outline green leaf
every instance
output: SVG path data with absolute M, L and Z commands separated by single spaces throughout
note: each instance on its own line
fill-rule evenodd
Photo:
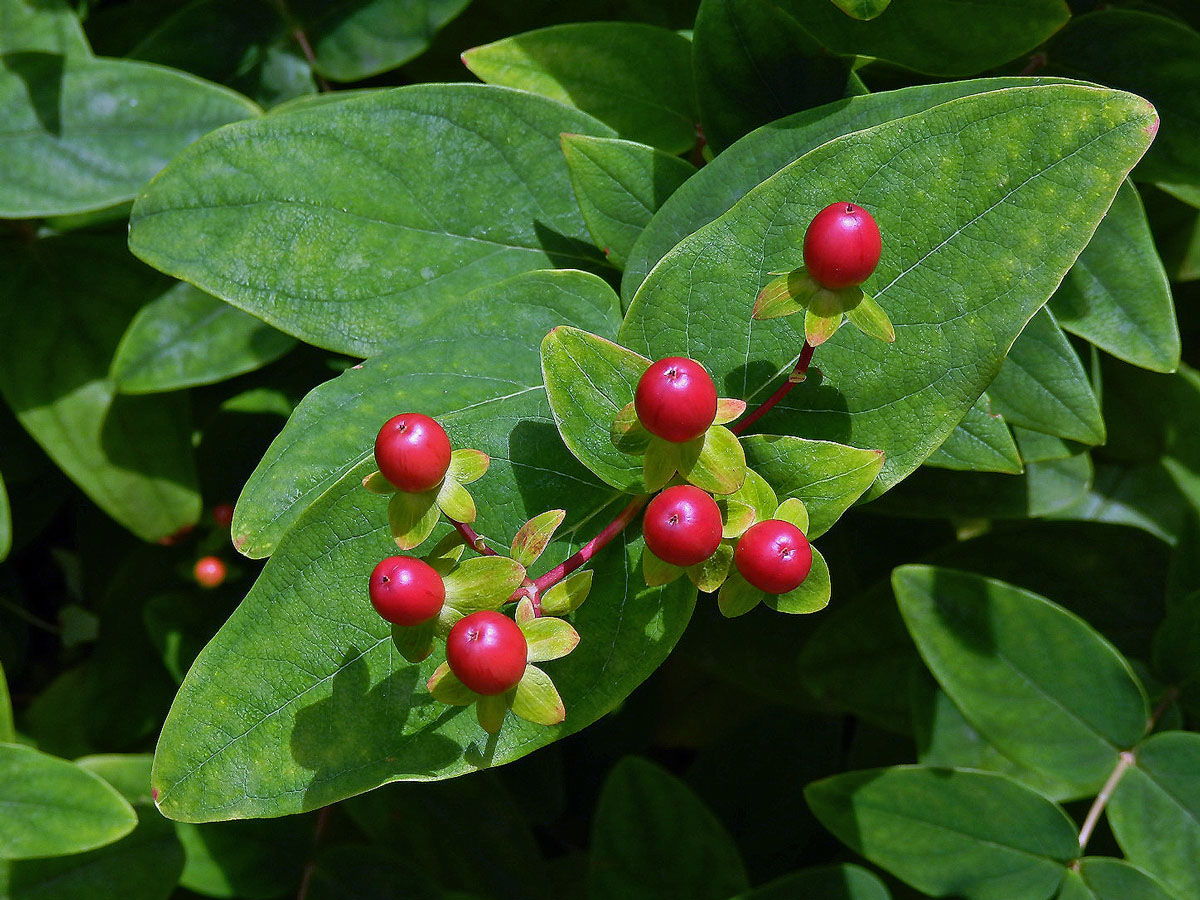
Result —
M 157 540 L 197 521 L 201 508 L 191 445 L 190 417 L 185 396 L 144 398 L 117 396 L 108 375 L 112 353 L 139 306 L 162 292 L 164 280 L 129 257 L 119 236 L 64 236 L 27 244 L 11 241 L 0 242 L 0 268 L 7 274 L 0 284 L 0 333 L 7 335 L 7 349 L 0 357 L 0 391 L 22 424 L 60 468 L 107 513 L 144 540 Z
M 1022 461 L 1028 463 L 1046 462 L 1066 459 L 1086 451 L 1083 445 L 1051 435 L 1017 426 L 1012 426 L 1012 435 L 1015 439 Z
M 407 407 L 437 417 L 457 447 L 485 447 L 492 458 L 488 476 L 472 488 L 479 507 L 488 510 L 489 529 L 497 511 L 503 509 L 513 533 L 524 523 L 512 505 L 516 496 L 501 488 L 515 469 L 531 496 L 519 512 L 527 517 L 560 504 L 567 491 L 585 487 L 577 502 L 586 503 L 602 489 L 563 451 L 553 464 L 575 487 L 559 492 L 537 489 L 548 461 L 540 447 L 558 445 L 547 410 L 544 421 L 540 344 L 545 332 L 565 321 L 600 333 L 613 331 L 619 318 L 619 302 L 611 288 L 597 277 L 574 271 L 528 273 L 487 288 L 443 309 L 443 317 L 429 328 L 414 330 L 394 352 L 372 359 L 313 390 L 300 404 L 249 479 L 237 505 L 232 534 L 240 551 L 254 558 L 269 555 L 303 510 L 325 491 L 372 459 L 373 438 L 382 423 Z M 488 438 L 475 440 L 482 430 Z
M 1079 860 L 1077 869 L 1070 870 L 1058 896 L 1059 900 L 1176 900 L 1153 879 L 1137 868 L 1122 860 L 1099 857 L 1089 857 Z
M 1194 591 L 1170 604 L 1166 615 L 1154 636 L 1153 658 L 1155 673 L 1171 684 L 1177 686 L 1185 706 L 1200 709 L 1200 591 Z
M 4 55 L 0 71 L 0 216 L 22 218 L 97 210 L 132 198 L 142 185 L 188 144 L 216 127 L 257 114 L 258 106 L 236 93 L 180 72 L 135 62 L 77 55 L 61 56 L 38 52 Z
M 154 393 L 213 383 L 255 370 L 280 357 L 294 346 L 295 341 L 257 319 L 185 283 L 180 283 L 143 307 L 134 318 L 121 340 L 112 363 L 111 374 L 120 392 L 129 394 Z
M 891 896 L 883 883 L 873 874 L 867 870 L 853 864 L 839 864 L 803 869 L 780 877 L 767 884 L 737 896 L 731 900 L 796 900 L 800 898 L 820 898 L 824 900 L 891 900 Z
M 312 344 L 365 357 L 400 343 L 424 322 L 445 322 L 446 305 L 470 291 L 530 270 L 595 262 L 598 257 L 574 199 L 558 138 L 563 131 L 607 135 L 606 126 L 544 98 L 488 86 L 421 84 L 245 122 L 209 135 L 182 152 L 136 201 L 131 220 L 130 246 L 141 258 Z
M 992 411 L 989 395 L 984 392 L 939 448 L 925 460 L 924 465 L 955 470 L 1017 474 L 1022 473 L 1022 460 L 1012 434 L 1002 416 Z
M 897 343 L 885 345 L 845 328 L 817 356 L 822 379 L 798 386 L 764 420 L 764 428 L 881 449 L 888 454 L 873 493 L 880 493 L 913 471 L 945 438 L 999 371 L 1002 353 L 1047 298 L 1086 243 L 1127 172 L 1145 150 L 1153 110 L 1138 98 L 1070 84 L 1009 89 L 955 100 L 894 123 L 877 126 L 822 145 L 759 185 L 723 216 L 681 242 L 638 289 L 618 340 L 651 358 L 684 351 L 708 367 L 722 393 L 749 400 L 767 394 L 792 367 L 801 342 L 789 318 L 753 323 L 749 316 L 760 283 L 744 273 L 782 270 L 794 261 L 811 217 L 834 196 L 853 197 L 874 214 L 884 235 L 903 235 L 903 241 L 885 242 L 882 262 L 866 286 L 896 324 Z M 1053 208 L 1061 226 L 1052 234 L 1028 226 L 1030 209 Z M 1088 187 L 1064 196 L 1062 179 Z M 992 242 L 1004 234 L 1004 253 Z M 1000 169 L 1008 181 L 987 176 Z
M 522 565 L 528 567 L 538 559 L 544 552 L 554 534 L 565 518 L 566 511 L 562 509 L 555 509 L 537 515 L 521 526 L 514 538 L 511 547 L 511 557 Z
M 13 713 L 10 694 L 2 665 L 0 665 L 0 743 L 10 743 L 14 742 L 16 732 L 13 721 Z
M 618 414 L 632 401 L 637 384 L 651 361 L 613 342 L 576 328 L 559 327 L 547 334 L 542 344 L 542 365 L 547 394 L 562 440 L 579 460 L 608 484 L 621 490 L 643 493 L 648 489 L 642 471 L 643 459 L 622 452 L 613 442 L 610 429 Z
M 12 524 L 10 503 L 1 472 L 0 475 L 0 563 L 7 557 L 12 547 Z
M 1128 861 L 1144 870 L 1159 881 L 1179 900 L 1194 900 L 1200 896 L 1200 872 L 1194 864 L 1200 853 L 1200 735 L 1181 732 L 1167 732 L 1150 737 L 1135 750 L 1136 764 L 1126 772 L 1113 793 L 1107 811 L 1109 824 Z
M 691 42 L 677 33 L 664 28 L 628 22 L 587 22 L 552 26 L 512 37 L 465 51 L 462 62 L 483 82 L 529 91 L 575 107 L 612 126 L 620 137 L 660 148 L 674 155 L 690 149 L 696 141 Z
M 727 427 L 714 425 L 709 428 L 701 438 L 678 445 L 678 466 L 680 474 L 689 482 L 711 493 L 725 495 L 735 492 L 744 482 L 746 471 L 745 453 L 739 440 Z
M 1127 179 L 1090 242 L 1051 299 L 1049 306 L 1060 326 L 1125 361 L 1158 372 L 1174 371 L 1180 360 L 1180 337 L 1169 283 L 1154 243 L 1138 191 Z
M 497 608 L 508 599 L 525 578 L 525 569 L 520 563 L 503 556 L 483 556 L 462 561 L 444 580 L 446 603 L 465 614 L 479 610 L 489 610 Z
M 890 0 L 833 0 L 834 4 L 845 13 L 855 19 L 862 20 L 869 20 L 878 16 L 888 7 Z
M 427 858 L 417 857 L 405 858 L 387 848 L 371 845 L 343 843 L 322 848 L 314 860 L 308 897 L 312 900 L 394 900 L 396 885 L 403 885 L 406 900 L 444 900 L 451 896 L 436 885 L 426 870 Z M 462 894 L 460 900 L 472 900 L 472 895 Z
M 71 763 L 21 745 L 0 743 L 0 806 L 12 811 L 0 818 L 0 859 L 15 859 L 73 854 L 99 847 L 117 840 L 134 829 L 137 819 L 130 805 L 102 779 Z
M 579 635 L 569 623 L 562 619 L 548 616 L 544 616 L 534 619 L 522 628 L 528 643 L 528 659 L 533 663 L 562 658 L 572 652 L 579 643 Z
M 593 241 L 613 265 L 622 268 L 636 240 L 663 202 L 697 170 L 690 163 L 650 146 L 629 141 L 563 134 L 562 145 L 576 197 Z
M 874 450 L 864 450 L 824 441 L 815 441 L 789 436 L 753 435 L 742 439 L 748 465 L 768 482 L 780 500 L 800 499 L 806 507 L 810 521 L 806 534 L 812 541 L 826 532 L 840 517 L 873 483 L 884 462 L 883 454 Z M 763 516 L 760 509 L 759 518 L 770 518 L 774 511 L 773 507 Z
M 963 770 L 903 766 L 841 774 L 810 784 L 805 793 L 810 807 L 824 825 L 854 850 L 922 892 L 934 896 L 955 896 L 973 900 L 1045 900 L 1055 892 L 1065 873 L 1065 865 L 1079 853 L 1074 824 L 1059 807 L 1030 790 L 998 775 Z
M 813 546 L 812 551 L 813 558 L 811 571 L 800 586 L 783 595 L 766 595 L 764 599 L 765 604 L 776 611 L 792 614 L 806 614 L 816 612 L 826 607 L 830 600 L 831 589 L 829 569 L 821 553 Z
M 252 820 L 196 825 L 188 823 L 174 823 L 174 827 L 185 854 L 185 865 L 179 881 L 181 886 L 209 897 L 228 898 L 272 898 L 295 892 L 301 877 L 302 861 L 311 848 L 314 825 L 311 817 L 294 816 L 270 820 Z
M 1114 86 L 1147 97 L 1163 118 L 1163 128 L 1138 170 L 1139 179 L 1195 185 L 1200 183 L 1200 168 L 1194 152 L 1200 133 L 1193 111 L 1200 92 L 1200 72 L 1192 62 L 1200 52 L 1200 34 L 1177 19 L 1138 10 L 1107 9 L 1075 17 L 1046 47 L 1047 71 Z M 1157 65 L 1144 65 L 1142 60 L 1159 60 Z M 1121 53 L 1111 53 L 1109 48 L 1120 46 Z M 1148 127 L 1157 132 L 1157 121 Z
M 874 57 L 930 75 L 967 75 L 994 68 L 1038 46 L 1065 24 L 1071 14 L 1068 6 L 1059 0 L 1005 0 L 966 7 L 954 6 L 952 27 L 946 17 L 949 10 L 938 0 L 909 0 L 892 4 L 870 21 L 854 21 L 826 0 L 785 0 L 780 6 L 797 18 L 830 52 Z
M 572 613 L 586 600 L 592 585 L 593 573 L 589 568 L 572 575 L 550 588 L 541 598 L 541 606 L 544 614 L 559 616 Z
M 658 766 L 637 757 L 626 757 L 613 768 L 604 785 L 593 817 L 588 896 L 594 900 L 666 900 L 685 896 L 691 900 L 725 900 L 749 887 L 744 866 L 731 836 L 704 803 L 683 784 Z
M 967 719 L 996 747 L 1015 761 L 1091 791 L 1098 791 L 1118 762 L 1120 752 L 1134 746 L 1146 731 L 1149 712 L 1144 690 L 1121 654 L 1080 618 L 1040 596 L 999 581 L 948 569 L 907 565 L 893 572 L 893 587 L 908 629 L 930 670 Z
M 754 128 L 808 108 L 818 106 L 860 91 L 848 61 L 826 53 L 819 42 L 795 19 L 776 6 L 760 0 L 703 0 L 696 17 L 693 41 L 693 61 L 701 119 L 707 143 L 718 153 Z
M 549 676 L 536 666 L 529 665 L 513 693 L 511 709 L 515 715 L 532 723 L 547 726 L 557 725 L 565 719 L 566 711 L 562 700 Z
M 64 0 L 0 0 L 0 53 L 39 51 L 47 53 L 83 56 L 91 56 L 91 51 L 78 18 Z
M 987 392 L 993 409 L 1010 423 L 1088 444 L 1104 443 L 1105 429 L 1099 403 L 1082 363 L 1050 312 L 1043 308 L 1030 321 L 1009 351 L 1007 358 Z
M 397 547 L 405 552 L 418 547 L 431 536 L 441 517 L 441 510 L 438 504 L 438 492 L 411 493 L 397 490 L 390 498 L 387 509 L 387 517 L 391 533 Z

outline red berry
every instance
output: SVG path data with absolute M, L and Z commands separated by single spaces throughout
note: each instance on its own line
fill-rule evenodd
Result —
M 785 521 L 773 519 L 755 524 L 744 533 L 735 548 L 734 561 L 739 572 L 752 586 L 772 594 L 784 594 L 798 587 L 807 577 L 812 565 L 812 551 L 808 540 L 797 527 Z
M 708 493 L 689 485 L 681 485 L 668 488 L 654 498 L 646 509 L 643 525 L 643 531 L 648 548 L 663 561 L 678 566 L 691 566 L 708 559 L 718 549 L 722 534 L 722 518 L 716 502 Z
M 399 490 L 414 493 L 430 490 L 443 480 L 451 459 L 451 445 L 448 437 L 440 424 L 428 416 L 416 413 L 405 413 L 389 419 L 382 427 L 375 441 L 374 451 L 377 464 L 382 475 Z
M 214 506 L 212 510 L 212 518 L 217 526 L 224 529 L 228 529 L 231 525 L 234 513 L 234 505 L 227 503 L 221 503 Z
M 717 391 L 710 375 L 700 363 L 685 357 L 667 357 L 652 364 L 640 378 L 635 395 L 635 411 L 640 422 L 648 431 L 668 441 L 678 443 L 689 441 L 704 434 L 715 418 L 717 407 Z
M 375 566 L 369 581 L 369 594 L 372 604 L 381 617 L 390 622 L 404 626 L 414 626 L 430 620 L 441 611 L 445 598 L 444 582 L 439 573 L 424 561 L 412 557 L 395 556 L 384 559 Z
M 837 202 L 820 211 L 810 224 L 805 234 L 803 249 L 804 262 L 809 274 L 821 286 L 832 290 L 862 284 L 875 270 L 881 256 L 881 237 L 877 224 L 869 212 L 853 203 Z
M 493 695 L 504 693 L 516 685 L 524 673 L 527 662 L 527 643 L 524 635 L 512 619 L 493 611 L 479 611 L 467 616 L 456 623 L 448 634 L 446 644 L 447 661 L 451 670 L 463 684 L 478 694 Z
M 201 587 L 208 588 L 216 588 L 224 582 L 227 574 L 227 567 L 221 559 L 215 556 L 206 556 L 199 559 L 195 564 L 193 572 L 194 578 Z

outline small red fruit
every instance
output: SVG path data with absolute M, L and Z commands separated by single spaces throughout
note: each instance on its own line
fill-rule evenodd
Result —
M 512 619 L 493 611 L 479 611 L 467 616 L 456 623 L 449 632 L 446 643 L 447 661 L 451 670 L 463 684 L 476 693 L 486 695 L 501 694 L 514 687 L 524 674 L 527 662 L 527 644 L 524 634 Z
M 803 249 L 804 262 L 808 272 L 817 283 L 828 289 L 838 289 L 862 284 L 872 273 L 878 264 L 881 253 L 881 236 L 876 222 L 869 212 L 853 203 L 837 202 L 826 207 L 815 216 L 805 234 Z
M 430 620 L 441 611 L 445 600 L 444 581 L 438 572 L 422 560 L 410 557 L 391 556 L 376 564 L 369 581 L 369 594 L 372 604 L 381 617 L 392 623 L 404 626 L 414 626 Z
M 212 516 L 213 520 L 217 526 L 223 529 L 228 529 L 231 525 L 234 513 L 234 505 L 227 503 L 221 503 L 214 506 L 212 510 Z
M 686 567 L 702 562 L 714 554 L 720 544 L 722 533 L 722 517 L 716 502 L 709 494 L 691 485 L 680 485 L 667 488 L 650 502 L 645 512 L 643 531 L 647 546 L 658 558 L 673 565 Z
M 389 419 L 380 430 L 374 445 L 376 462 L 382 475 L 399 490 L 414 493 L 428 491 L 443 480 L 451 459 L 451 444 L 442 426 L 429 416 L 417 413 L 405 413 Z
M 760 522 L 750 527 L 743 535 L 735 548 L 734 561 L 739 573 L 753 586 L 770 594 L 784 594 L 798 587 L 808 577 L 812 564 L 812 551 L 806 536 L 795 526 L 788 522 L 774 519 Z
M 201 587 L 208 588 L 216 588 L 224 582 L 227 574 L 227 567 L 221 559 L 215 556 L 206 556 L 199 559 L 195 564 L 193 571 L 194 578 Z
M 702 365 L 691 359 L 683 357 L 667 357 L 652 364 L 640 378 L 635 395 L 635 411 L 640 422 L 651 433 L 670 442 L 680 443 L 692 440 L 704 434 L 715 418 L 717 407 L 717 391 L 710 375 Z

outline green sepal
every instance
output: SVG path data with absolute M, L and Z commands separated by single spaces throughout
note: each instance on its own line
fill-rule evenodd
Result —
M 394 485 L 383 476 L 381 472 L 375 471 L 365 477 L 362 482 L 364 488 L 372 494 L 381 495 L 391 495 L 397 492 Z
M 559 616 L 566 615 L 576 610 L 586 599 L 592 585 L 593 573 L 589 568 L 575 573 L 550 588 L 541 598 L 542 613 Z
M 756 521 L 766 520 L 772 517 L 779 504 L 775 491 L 763 477 L 748 467 L 745 480 L 740 488 L 732 494 L 727 495 L 724 499 L 748 505 L 754 510 Z
M 526 626 L 537 618 L 537 614 L 532 601 L 528 596 L 524 596 L 519 601 L 514 616 L 517 625 L 521 628 L 523 633 Z
M 427 688 L 431 695 L 437 700 L 448 705 L 465 706 L 474 702 L 478 696 L 461 682 L 455 674 L 450 670 L 448 662 L 443 661 L 435 670 L 427 683 Z
M 811 308 L 805 312 L 805 337 L 808 343 L 815 348 L 819 346 L 831 338 L 842 324 L 844 315 L 841 311 L 828 315 L 822 315 L 817 313 Z
M 736 492 L 744 482 L 747 470 L 744 451 L 738 438 L 725 426 L 711 426 L 702 437 L 677 446 L 679 459 L 678 470 L 689 483 L 715 494 L 726 495 Z
M 683 568 L 667 563 L 655 555 L 649 548 L 645 546 L 642 559 L 643 577 L 649 587 L 658 587 L 671 583 L 680 577 L 684 572 Z
M 392 496 L 388 506 L 388 517 L 390 529 L 397 546 L 403 550 L 410 550 L 420 545 L 430 536 L 440 517 L 440 511 L 437 500 L 438 494 L 434 491 L 415 493 L 396 491 Z
M 804 614 L 818 611 L 828 606 L 831 591 L 830 574 L 826 563 L 816 547 L 812 548 L 813 560 L 812 567 L 805 581 L 792 591 L 782 595 L 764 595 L 766 605 L 777 611 L 792 614 Z
M 511 547 L 511 557 L 527 567 L 537 560 L 545 550 L 557 529 L 565 518 L 565 510 L 557 509 L 539 514 L 524 524 L 518 531 L 513 540 Z
M 393 643 L 404 659 L 411 663 L 417 663 L 427 658 L 433 650 L 434 646 L 437 627 L 437 616 L 416 626 L 391 625 L 391 631 Z
M 768 596 L 761 590 L 750 585 L 739 572 L 733 571 L 721 587 L 718 596 L 718 607 L 723 616 L 730 618 L 740 616 L 752 610 Z
M 575 629 L 564 619 L 546 616 L 541 616 L 521 625 L 521 629 L 526 638 L 528 649 L 528 661 L 532 663 L 558 659 L 567 655 L 578 645 L 580 638 Z
M 733 560 L 733 547 L 730 543 L 722 542 L 712 556 L 700 563 L 687 568 L 686 572 L 689 578 L 700 591 L 710 593 L 717 591 L 724 583 L 728 577 Z
M 747 403 L 743 400 L 732 398 L 719 398 L 713 425 L 725 425 L 739 418 L 746 411 Z
M 457 530 L 453 530 L 438 541 L 430 552 L 422 557 L 424 561 L 438 572 L 443 578 L 451 572 L 460 560 L 465 547 L 464 539 Z
M 564 704 L 550 677 L 539 668 L 529 665 L 517 686 L 511 693 L 509 703 L 514 714 L 532 723 L 548 726 L 559 724 L 565 719 L 566 713 Z
M 848 320 L 867 336 L 880 340 L 886 343 L 891 343 L 895 341 L 895 330 L 888 316 L 881 306 L 871 297 L 864 293 L 859 302 L 845 310 Z
M 504 717 L 509 705 L 509 696 L 504 694 L 497 695 L 476 695 L 476 714 L 479 725 L 489 734 L 496 735 L 500 730 Z
M 787 522 L 793 525 L 806 535 L 809 529 L 810 520 L 806 505 L 798 498 L 789 498 L 779 505 L 773 514 L 773 518 Z
M 635 405 L 632 400 L 617 414 L 610 428 L 610 437 L 613 444 L 618 450 L 629 455 L 638 456 L 645 454 L 653 436 L 641 423 L 636 414 Z
M 722 516 L 722 539 L 729 539 L 737 538 L 753 525 L 757 518 L 755 509 L 750 505 L 739 500 L 733 499 L 731 494 L 717 500 L 717 504 Z
M 646 449 L 643 462 L 643 478 L 648 492 L 655 492 L 664 488 L 674 475 L 680 469 L 682 445 L 666 441 L 655 436 L 651 436 Z M 697 439 L 697 444 L 702 439 Z
M 757 296 L 752 313 L 752 318 L 761 320 L 788 316 L 805 311 L 811 300 L 821 288 L 808 274 L 806 268 L 802 266 L 785 274 L 780 275 L 766 285 Z
M 486 473 L 490 465 L 490 457 L 484 452 L 474 449 L 464 448 L 452 452 L 450 465 L 447 472 L 447 477 L 461 484 L 468 484 L 478 480 Z
M 466 523 L 474 522 L 477 516 L 476 506 L 470 493 L 462 484 L 453 478 L 447 476 L 442 482 L 437 493 L 437 503 L 441 510 L 450 518 L 456 521 Z
M 481 610 L 493 610 L 504 604 L 525 579 L 525 568 L 515 560 L 501 556 L 482 556 L 469 559 L 459 564 L 444 580 L 446 596 L 446 604 L 464 615 Z
M 465 614 L 449 604 L 445 603 L 434 620 L 434 626 L 436 635 L 444 641 L 453 627 L 459 620 L 465 617 Z

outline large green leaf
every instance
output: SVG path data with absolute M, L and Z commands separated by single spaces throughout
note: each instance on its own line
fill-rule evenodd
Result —
M 18 859 L 72 854 L 102 846 L 117 840 L 132 830 L 137 820 L 131 806 L 102 779 L 69 762 L 18 744 L 0 744 L 0 848 L 0 859 Z
M 1123 656 L 1080 618 L 1037 595 L 1002 582 L 948 569 L 924 566 L 903 566 L 893 573 L 893 588 L 908 629 L 930 670 L 967 719 L 996 747 L 1019 763 L 1097 792 L 1117 763 L 1121 752 L 1134 746 L 1146 731 L 1149 712 L 1144 691 Z
M 496 87 L 425 84 L 362 96 L 235 125 L 208 136 L 179 155 L 134 204 L 129 245 L 143 259 L 312 344 L 359 355 L 370 355 L 395 344 L 420 323 L 440 320 L 445 305 L 468 291 L 529 270 L 599 260 L 575 201 L 558 139 L 562 131 L 606 135 L 610 129 L 587 116 L 540 97 Z
M 1200 896 L 1200 872 L 1195 863 L 1200 857 L 1200 735 L 1181 732 L 1168 732 L 1151 737 L 1135 750 L 1136 762 L 1124 775 L 1113 794 L 1108 809 L 1108 819 L 1117 840 L 1129 861 L 1145 870 L 1165 885 L 1177 900 L 1197 900 Z
M 4 482 L 2 473 L 0 473 L 0 563 L 7 557 L 12 547 L 12 524 L 10 503 Z
M 563 135 L 563 148 L 580 208 L 595 243 L 615 266 L 623 267 L 633 245 L 656 211 L 668 197 L 697 170 L 689 163 L 650 146 L 622 140 L 574 135 Z
M 706 141 L 717 153 L 757 127 L 792 114 L 842 98 L 849 93 L 863 93 L 848 61 L 830 55 L 794 18 L 766 0 L 703 0 L 695 19 L 693 55 L 701 120 Z
M 310 503 L 371 456 L 374 437 L 384 420 L 408 409 L 439 417 L 458 446 L 475 446 L 476 432 L 486 433 L 493 460 L 489 476 L 471 486 L 479 507 L 485 511 L 478 527 L 505 547 L 527 517 L 564 505 L 566 497 L 552 494 L 564 480 L 573 484 L 574 498 L 586 506 L 610 495 L 563 451 L 551 424 L 514 418 L 544 402 L 539 347 L 544 333 L 563 322 L 612 334 L 620 317 L 615 293 L 598 277 L 575 271 L 538 271 L 487 287 L 446 307 L 443 317 L 411 332 L 394 351 L 371 360 L 314 390 L 299 406 L 248 481 L 237 506 L 232 533 L 241 552 L 255 558 L 271 554 L 284 533 Z M 509 481 L 497 487 L 496 473 L 510 471 L 526 501 L 507 493 Z M 568 503 L 572 524 L 585 514 Z M 547 486 L 542 486 L 543 470 L 551 470 Z M 540 439 L 551 438 L 539 453 Z M 501 420 L 502 410 L 514 410 Z
M 1034 792 L 1001 776 L 964 770 L 903 766 L 841 774 L 810 785 L 806 792 L 807 801 L 822 823 L 850 847 L 922 892 L 936 897 L 951 896 L 975 900 L 1046 900 L 1055 892 L 1066 872 L 1065 865 L 1079 853 L 1074 825 L 1060 808 Z
M 984 392 L 947 438 L 925 461 L 924 465 L 956 470 L 1016 474 L 1022 472 L 1022 460 L 1016 444 L 1003 416 L 993 410 L 989 395 Z
M 0 0 L 0 53 L 39 51 L 49 53 L 89 56 L 91 51 L 77 16 L 64 0 Z
M 839 864 L 828 866 L 805 869 L 791 873 L 736 897 L 731 900 L 796 900 L 800 898 L 820 898 L 824 900 L 891 900 L 891 896 L 882 881 L 868 870 L 852 864 Z
M 2 666 L 0 666 L 0 743 L 13 743 L 15 738 L 15 732 L 11 699 L 6 677 Z
M 866 286 L 895 322 L 897 342 L 886 346 L 849 327 L 840 330 L 816 355 L 821 375 L 795 388 L 764 421 L 765 428 L 885 450 L 887 458 L 875 491 L 883 491 L 913 471 L 949 434 L 998 372 L 1006 350 L 1048 297 L 1091 236 L 1124 177 L 1150 143 L 1154 109 L 1137 97 L 1073 85 L 1044 85 L 971 96 L 822 145 L 756 187 L 723 216 L 687 238 L 664 258 L 638 290 L 620 333 L 621 343 L 650 357 L 686 352 L 710 368 L 720 391 L 745 399 L 762 398 L 791 366 L 803 341 L 789 318 L 752 322 L 749 311 L 768 273 L 796 265 L 805 227 L 831 196 L 852 198 L 873 212 L 884 235 L 883 259 Z M 1036 208 L 1052 211 L 1059 226 L 1052 232 L 1031 226 Z
M 177 71 L 138 62 L 38 53 L 19 53 L 0 56 L 0 216 L 19 218 L 96 210 L 132 198 L 146 181 L 188 144 L 216 127 L 257 114 L 257 106 L 241 95 Z
M 0 241 L 0 266 L 6 273 L 0 284 L 0 332 L 6 335 L 8 347 L 0 357 L 0 391 L 23 425 L 49 455 L 102 509 L 137 535 L 150 541 L 173 533 L 197 520 L 201 508 L 190 441 L 190 418 L 185 397 L 161 398 L 118 397 L 108 375 L 110 360 L 123 332 L 140 305 L 161 293 L 169 283 L 130 257 L 120 237 L 65 236 L 28 243 Z
M 1126 181 L 1087 247 L 1078 258 L 1049 303 L 1059 326 L 1132 364 L 1160 372 L 1174 371 L 1180 360 L 1180 338 L 1169 283 L 1153 240 L 1139 194 L 1130 182 Z
M 1012 346 L 999 372 L 987 390 L 993 409 L 1011 423 L 1065 438 L 1091 444 L 1104 443 L 1105 431 L 1099 403 L 1082 363 L 1050 312 L 1043 307 L 1030 321 Z
M 200 824 L 175 822 L 175 830 L 184 852 L 185 861 L 179 880 L 181 886 L 210 897 L 250 900 L 283 896 L 294 891 L 302 876 L 303 860 L 312 840 L 314 825 L 311 817 L 292 816 L 273 820 L 250 820 Z M 263 859 L 274 859 L 278 862 L 270 866 L 263 866 Z
M 671 153 L 682 153 L 695 145 L 697 116 L 692 78 L 691 42 L 679 34 L 664 28 L 628 22 L 586 22 L 547 27 L 468 50 L 462 60 L 477 77 L 488 83 L 534 92 L 576 107 L 613 127 L 622 138 L 649 144 Z
M 590 900 L 672 900 L 683 896 L 693 900 L 726 900 L 748 888 L 748 879 L 736 845 L 722 824 L 689 788 L 658 766 L 637 757 L 628 757 L 617 764 L 604 784 L 593 818 L 588 890 Z
M 112 378 L 121 393 L 154 393 L 216 382 L 257 369 L 282 355 L 294 345 L 294 341 L 252 316 L 185 283 L 181 282 L 141 309 L 130 324 L 117 348 L 112 364 Z
M 1066 879 L 1058 895 L 1059 900 L 1177 900 L 1152 878 L 1137 868 L 1121 860 L 1099 857 L 1088 857 L 1079 860 L 1078 866 L 1067 873 Z
M 1200 98 L 1200 34 L 1174 18 L 1138 10 L 1106 9 L 1074 18 L 1047 46 L 1048 71 L 1136 92 L 1154 103 L 1163 118 L 1162 131 L 1136 173 L 1142 178 L 1191 185 L 1200 184 L 1200 164 L 1196 151 L 1200 141 L 1200 127 L 1194 113 Z
M 781 6 L 802 22 L 828 49 L 836 53 L 875 57 L 931 75 L 967 75 L 993 68 L 1041 44 L 1068 20 L 1071 11 L 1063 0 L 992 0 L 983 4 L 947 3 L 943 0 L 909 0 L 890 4 L 879 16 L 868 21 L 857 21 L 843 14 L 827 0 L 783 0 Z

